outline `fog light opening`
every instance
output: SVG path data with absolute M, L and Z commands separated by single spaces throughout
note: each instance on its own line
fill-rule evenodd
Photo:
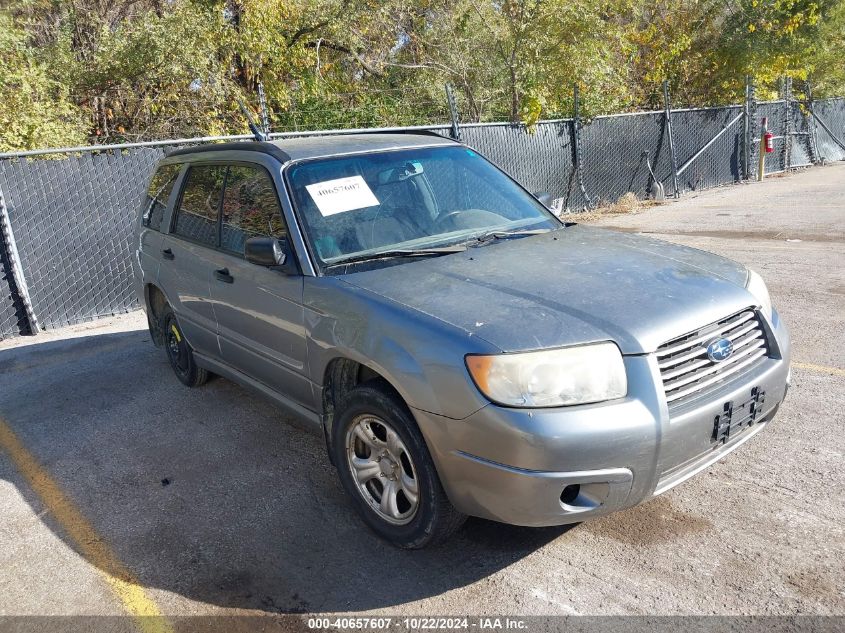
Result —
M 565 487 L 562 492 L 560 496 L 561 502 L 568 505 L 573 503 L 580 493 L 580 484 L 572 484 Z

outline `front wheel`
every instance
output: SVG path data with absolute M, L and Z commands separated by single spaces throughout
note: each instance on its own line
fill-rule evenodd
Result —
M 346 405 L 334 424 L 332 445 L 335 463 L 343 486 L 351 496 L 358 515 L 380 536 L 398 547 L 417 549 L 443 541 L 461 526 L 466 517 L 452 507 L 443 489 L 427 448 L 420 432 L 404 403 L 384 384 L 375 382 L 356 387 L 346 400 Z

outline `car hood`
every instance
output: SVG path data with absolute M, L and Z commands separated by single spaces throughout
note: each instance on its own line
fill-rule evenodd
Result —
M 740 264 L 710 253 L 642 236 L 579 225 L 573 225 L 547 234 L 499 241 L 464 252 L 344 275 L 341 280 L 448 323 L 480 337 L 504 351 L 543 349 L 613 339 L 626 354 L 650 353 L 665 342 L 756 303 L 744 287 L 748 271 Z

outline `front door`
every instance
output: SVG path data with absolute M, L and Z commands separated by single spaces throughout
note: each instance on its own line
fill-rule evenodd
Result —
M 306 338 L 302 300 L 304 278 L 300 275 L 290 275 L 248 262 L 244 258 L 244 244 L 249 237 L 264 236 L 286 239 L 287 231 L 275 188 L 267 171 L 260 165 L 235 164 L 229 167 L 223 199 L 219 249 L 213 253 L 214 264 L 211 279 L 211 298 L 217 320 L 220 350 L 223 360 L 237 370 L 266 385 L 302 406 L 313 410 L 313 397 L 310 383 L 307 378 Z

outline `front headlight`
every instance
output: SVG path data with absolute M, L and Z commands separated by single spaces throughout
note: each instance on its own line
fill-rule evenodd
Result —
M 532 408 L 584 404 L 624 397 L 627 393 L 627 379 L 621 352 L 615 344 L 608 342 L 561 349 L 511 354 L 485 355 L 466 355 L 466 365 L 475 383 L 484 395 L 492 401 L 507 406 Z
M 748 268 L 748 279 L 746 284 L 746 288 L 755 298 L 758 302 L 762 311 L 770 322 L 772 318 L 772 305 L 769 293 L 766 285 L 760 275 Z

